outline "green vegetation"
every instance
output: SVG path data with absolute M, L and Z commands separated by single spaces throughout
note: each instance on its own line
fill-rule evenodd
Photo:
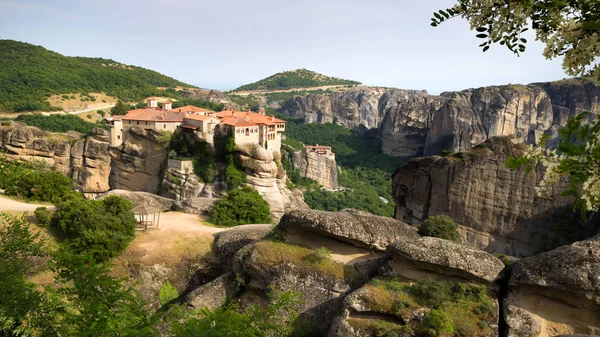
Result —
M 111 108 L 110 112 L 112 116 L 125 115 L 126 115 L 129 110 L 131 110 L 131 107 L 120 100 L 118 100 L 115 106 Z
M 457 242 L 460 242 L 460 235 L 458 231 L 458 224 L 449 217 L 445 215 L 438 216 L 431 216 L 427 218 L 419 228 L 419 235 L 426 236 L 435 237 Z
M 249 337 L 271 337 L 302 336 L 302 327 L 297 320 L 302 305 L 301 294 L 290 291 L 283 292 L 272 288 L 268 294 L 271 303 L 264 308 L 256 305 L 243 311 L 235 304 L 229 304 L 212 311 L 205 308 L 200 310 L 197 317 L 191 317 L 182 321 L 174 320 L 173 335 L 180 337 L 217 337 L 226 336 Z
M 234 90 L 235 91 L 270 90 L 279 90 L 297 88 L 304 88 L 325 86 L 334 85 L 357 85 L 361 84 L 360 82 L 330 77 L 305 69 L 299 69 L 295 70 L 278 73 L 254 83 L 244 85 Z
M 245 186 L 243 189 L 235 189 L 230 191 L 226 197 L 218 201 L 211 213 L 210 221 L 220 226 L 231 227 L 246 224 L 252 224 L 271 223 L 270 210 L 268 204 L 257 191 Z
M 0 111 L 24 111 L 57 110 L 51 107 L 46 100 L 51 94 L 102 92 L 126 101 L 135 101 L 149 96 L 168 95 L 172 94 L 156 88 L 161 87 L 191 86 L 150 70 L 134 66 L 125 65 L 112 60 L 99 58 L 67 57 L 38 46 L 11 40 L 0 40 Z
M 64 133 L 68 131 L 76 131 L 85 135 L 89 134 L 93 128 L 97 127 L 107 129 L 106 125 L 102 123 L 98 123 L 98 124 L 86 121 L 74 115 L 64 114 L 56 114 L 47 116 L 37 113 L 35 114 L 21 114 L 14 120 L 22 122 L 28 125 L 38 127 L 43 130 L 53 132 Z
M 163 306 L 167 305 L 168 304 L 179 297 L 179 294 L 176 288 L 172 286 L 170 282 L 169 281 L 165 281 L 159 291 L 159 303 Z
M 75 185 L 72 180 L 59 172 L 47 169 L 44 162 L 34 162 L 30 163 L 22 162 L 12 162 L 0 156 L 0 188 L 5 189 L 5 193 L 10 196 L 14 196 L 32 201 L 50 202 L 63 197 L 71 193 Z
M 134 237 L 136 220 L 134 215 L 131 211 L 133 204 L 126 199 L 116 196 L 110 196 L 101 200 L 87 200 L 79 195 L 73 195 L 56 203 L 56 210 L 53 214 L 51 224 L 66 235 L 68 243 L 75 253 L 87 255 L 95 261 L 106 261 L 122 252 Z
M 285 145 L 297 150 L 303 149 L 305 144 L 316 144 L 332 146 L 332 151 L 336 153 L 336 161 L 342 168 L 338 178 L 339 185 L 348 189 L 337 192 L 332 192 L 319 188 L 309 179 L 300 177 L 300 173 L 292 169 L 288 156 L 284 154 L 282 161 L 288 175 L 296 186 L 305 188 L 305 200 L 311 208 L 330 211 L 336 211 L 346 208 L 355 208 L 383 216 L 393 216 L 394 209 L 391 185 L 391 173 L 404 162 L 404 158 L 396 158 L 382 154 L 380 144 L 372 137 L 368 135 L 361 135 L 336 124 L 304 124 L 302 119 L 295 119 L 287 118 Z M 384 202 L 380 197 L 384 198 L 390 202 Z
M 382 332 L 388 333 L 417 332 L 417 335 L 430 336 L 463 336 L 468 337 L 483 336 L 489 334 L 490 330 L 489 326 L 497 322 L 496 310 L 485 286 L 452 281 L 426 280 L 410 283 L 391 278 L 393 279 L 374 279 L 366 286 L 367 292 L 362 298 L 374 311 L 395 316 L 404 321 L 409 321 L 409 325 L 394 324 L 396 325 L 379 326 L 362 322 L 362 328 L 366 327 L 383 336 Z M 423 321 L 410 320 L 414 311 L 421 308 L 427 308 L 431 309 Z

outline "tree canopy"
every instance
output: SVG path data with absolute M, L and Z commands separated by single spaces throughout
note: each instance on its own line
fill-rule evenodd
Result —
M 237 189 L 230 191 L 228 195 L 216 204 L 211 214 L 211 221 L 221 226 L 230 227 L 245 224 L 258 224 L 271 223 L 270 210 L 268 204 L 257 191 L 249 187 L 245 187 L 242 189 Z
M 484 52 L 497 43 L 506 47 L 511 51 L 518 55 L 526 50 L 527 39 L 522 35 L 530 28 L 534 30 L 536 39 L 547 45 L 543 53 L 546 58 L 551 59 L 558 57 L 564 57 L 563 68 L 568 75 L 574 76 L 591 75 L 595 80 L 600 81 L 600 67 L 597 63 L 597 59 L 600 55 L 600 3 L 596 0 L 458 0 L 453 7 L 435 12 L 431 24 L 434 28 L 453 17 L 462 17 L 470 23 L 471 29 L 476 30 L 476 36 L 482 40 L 480 46 Z

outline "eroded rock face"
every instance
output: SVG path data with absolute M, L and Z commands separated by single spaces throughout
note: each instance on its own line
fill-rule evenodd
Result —
M 220 104 L 224 104 L 225 108 L 232 106 L 232 103 L 228 97 L 220 91 L 216 90 L 207 90 L 194 88 L 190 88 L 182 91 L 183 97 L 190 98 L 202 101 L 208 101 L 212 103 Z
M 489 140 L 482 146 L 455 155 L 444 157 L 437 156 L 414 159 L 398 169 L 393 176 L 393 192 L 396 203 L 395 218 L 409 224 L 418 225 L 429 216 L 440 215 L 447 215 L 460 224 L 463 241 L 476 248 L 484 249 L 489 252 L 500 253 L 516 256 L 528 256 L 537 251 L 544 233 L 548 233 L 550 226 L 572 216 L 571 199 L 559 195 L 566 185 L 556 185 L 553 199 L 539 198 L 534 190 L 543 175 L 544 167 L 538 167 L 527 175 L 524 169 L 514 170 L 506 168 L 507 157 L 518 155 L 521 148 L 506 137 L 497 137 Z
M 165 149 L 159 146 L 156 140 L 157 133 L 137 127 L 133 127 L 123 134 L 123 144 L 118 148 L 110 147 L 111 164 L 112 168 L 110 178 L 110 187 L 113 189 L 121 189 L 154 193 L 158 193 L 161 183 L 162 171 L 166 163 L 167 154 Z
M 540 336 L 564 334 L 600 334 L 600 235 L 590 239 L 561 247 L 551 251 L 521 260 L 514 265 L 509 282 L 509 295 L 505 301 L 507 322 L 509 326 L 509 336 Z M 533 326 L 541 327 L 528 334 L 520 333 L 527 321 L 534 321 Z
M 339 240 L 360 248 L 364 248 L 385 251 L 388 245 L 393 242 L 400 239 L 416 240 L 420 237 L 415 228 L 393 219 L 355 210 L 345 210 L 337 212 L 330 212 L 314 210 L 295 210 L 286 213 L 280 220 L 279 228 L 283 231 L 292 233 L 300 231 L 305 232 L 312 232 Z
M 235 274 L 230 272 L 222 275 L 214 280 L 203 285 L 193 290 L 186 295 L 186 301 L 189 306 L 200 309 L 205 308 L 213 310 L 225 304 L 230 299 L 235 297 L 239 291 L 239 285 L 236 281 Z
M 74 179 L 83 193 L 88 194 L 102 193 L 109 190 L 108 178 L 110 174 L 110 157 L 108 153 L 109 144 L 107 131 L 99 128 L 94 128 L 86 138 L 75 132 L 70 132 L 65 134 L 45 132 L 38 128 L 29 126 L 18 122 L 11 122 L 10 124 L 0 127 L 0 147 L 5 151 L 7 159 L 30 161 L 39 160 L 44 162 L 50 167 Z
M 491 283 L 499 279 L 504 268 L 504 264 L 497 258 L 483 251 L 467 247 L 444 239 L 429 237 L 425 237 L 415 240 L 402 240 L 392 243 L 388 248 L 396 262 L 402 263 L 406 262 L 420 269 L 438 274 L 460 277 L 475 282 Z M 399 267 L 397 272 L 401 274 L 405 271 Z M 409 278 L 409 275 L 401 275 Z
M 299 169 L 301 176 L 312 179 L 322 186 L 328 189 L 334 189 L 338 188 L 338 170 L 334 154 L 320 154 L 310 151 L 302 150 L 294 153 L 292 157 L 292 164 L 294 169 Z
M 287 209 L 305 209 L 309 208 L 303 199 L 303 193 L 298 190 L 291 191 L 287 188 L 286 183 L 287 176 L 280 159 L 280 154 L 265 150 L 263 147 L 257 144 L 249 144 L 239 148 L 235 154 L 235 160 L 244 168 L 247 175 L 246 180 L 247 185 L 258 191 L 270 206 L 271 214 L 274 218 L 279 219 Z
M 258 225 L 246 225 L 238 226 L 229 230 L 215 234 L 215 240 L 213 244 L 213 250 L 222 262 L 227 265 L 231 265 L 233 264 L 231 260 L 235 253 L 243 247 L 265 237 L 271 229 L 271 225 L 267 224 L 260 224 Z
M 361 88 L 322 94 L 312 94 L 305 96 L 297 96 L 283 103 L 281 109 L 285 113 L 295 117 L 303 117 L 308 123 L 336 123 L 352 129 L 364 131 L 373 128 L 379 128 L 384 115 L 389 108 L 396 105 L 400 101 L 405 101 L 411 98 L 417 98 L 425 96 L 426 92 L 422 91 L 378 88 L 370 87 L 361 87 Z

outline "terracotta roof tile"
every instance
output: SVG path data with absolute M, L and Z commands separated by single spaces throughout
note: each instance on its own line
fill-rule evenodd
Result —
M 185 112 L 180 112 L 168 110 L 156 109 L 148 108 L 146 109 L 138 109 L 130 111 L 124 116 L 123 115 L 122 120 L 148 121 L 169 122 L 183 122 L 183 118 L 187 115 Z

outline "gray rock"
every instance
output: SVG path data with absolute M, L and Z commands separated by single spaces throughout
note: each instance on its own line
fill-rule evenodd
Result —
M 201 214 L 208 215 L 212 210 L 219 199 L 214 198 L 193 197 L 182 200 L 182 208 L 185 213 L 197 214 Z
M 402 240 L 392 243 L 388 248 L 394 260 L 404 260 L 416 266 L 420 269 L 444 275 L 454 276 L 477 282 L 490 283 L 494 282 L 501 276 L 505 266 L 500 260 L 492 255 L 485 252 L 467 247 L 444 239 L 429 237 L 424 237 L 416 240 Z
M 236 280 L 236 275 L 230 272 L 223 275 L 214 280 L 195 289 L 186 295 L 186 300 L 189 305 L 195 308 L 207 308 L 211 310 L 215 309 L 225 304 L 227 300 L 235 297 L 239 291 L 239 285 Z
M 144 205 L 158 208 L 162 211 L 168 211 L 173 210 L 175 200 L 162 197 L 151 193 L 143 192 L 138 192 L 123 190 L 112 190 L 99 196 L 98 198 L 101 199 L 111 195 L 114 195 L 122 197 L 132 202 L 136 206 L 140 205 Z
M 267 224 L 260 225 L 248 225 L 238 226 L 229 230 L 216 233 L 214 242 L 213 243 L 213 250 L 222 262 L 228 266 L 231 266 L 231 259 L 235 253 L 243 247 L 265 237 L 271 229 L 271 225 Z
M 361 248 L 366 248 L 384 251 L 390 243 L 400 239 L 405 239 L 414 240 L 420 237 L 415 228 L 393 219 L 374 215 L 369 213 L 352 210 L 345 210 L 338 212 L 330 212 L 314 210 L 295 210 L 286 213 L 282 218 L 279 225 L 282 231 L 306 231 L 313 232 L 340 240 Z

